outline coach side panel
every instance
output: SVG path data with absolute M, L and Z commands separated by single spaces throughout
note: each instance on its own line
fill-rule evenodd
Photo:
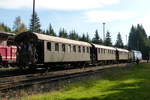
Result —
M 115 52 L 116 51 L 107 49 L 99 48 L 97 50 L 98 54 L 97 52 L 98 56 L 98 59 L 99 61 L 104 60 L 116 60 Z
M 128 60 L 129 58 L 129 53 L 127 52 L 119 52 L 119 60 Z
M 44 61 L 45 63 L 54 62 L 75 62 L 90 61 L 90 47 L 75 45 L 70 44 L 58 43 L 54 42 L 44 41 Z

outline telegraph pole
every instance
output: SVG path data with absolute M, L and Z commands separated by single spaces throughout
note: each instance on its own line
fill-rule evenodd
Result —
M 105 25 L 106 23 L 104 21 L 103 26 L 103 41 L 105 41 Z
M 33 0 L 33 18 L 32 24 L 33 26 L 32 31 L 33 33 L 34 29 L 35 24 L 34 26 L 35 20 L 35 0 Z

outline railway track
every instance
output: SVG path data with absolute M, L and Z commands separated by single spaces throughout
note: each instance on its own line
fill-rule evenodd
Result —
M 51 84 L 55 84 L 55 81 L 58 84 L 57 82 L 64 81 L 62 80 L 75 79 L 77 77 L 87 77 L 88 79 L 88 76 L 103 72 L 103 70 L 107 69 L 111 69 L 115 67 L 130 68 L 126 66 L 129 66 L 133 63 L 126 63 L 124 64 L 116 64 L 112 65 L 98 66 L 86 67 L 75 69 L 69 69 L 58 71 L 44 73 L 40 73 L 24 75 L 8 77 L 0 78 L 0 97 L 5 97 L 9 95 L 11 95 L 11 97 L 15 97 L 13 96 L 17 94 L 11 94 L 10 90 L 11 91 L 18 91 L 18 90 L 15 89 L 19 89 L 19 91 L 20 93 L 20 89 L 23 89 L 27 87 L 29 88 L 34 86 L 37 85 L 46 84 L 44 83 Z M 50 88 L 53 88 L 53 86 L 50 86 Z M 38 87 L 35 88 L 38 89 Z M 16 93 L 18 92 L 14 92 Z M 55 85 L 54 86 L 55 88 Z
M 116 67 L 120 66 L 119 67 L 127 66 L 128 64 L 128 63 L 126 64 L 117 64 L 111 65 L 99 66 L 91 67 L 87 67 L 76 69 L 70 69 L 59 71 L 52 72 L 42 73 L 32 74 L 24 75 L 16 76 L 8 77 L 0 78 L 0 91 L 1 91 L 14 88 L 16 87 L 23 86 L 31 84 L 35 83 L 33 84 L 35 84 L 48 81 L 61 79 L 62 78 L 72 77 L 77 76 L 91 72 L 95 72 L 95 71 L 104 69 L 109 68 Z

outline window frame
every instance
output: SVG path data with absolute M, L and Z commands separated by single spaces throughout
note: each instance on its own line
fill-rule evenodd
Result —
M 51 42 L 47 42 L 47 50 L 52 51 L 52 43 Z
M 59 43 L 55 43 L 55 51 L 59 51 Z

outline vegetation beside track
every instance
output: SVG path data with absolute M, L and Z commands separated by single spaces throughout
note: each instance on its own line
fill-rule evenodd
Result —
M 28 97 L 24 97 L 20 100 L 150 100 L 150 94 L 149 96 L 150 86 L 150 62 L 149 64 L 145 63 L 145 64 L 134 65 L 129 67 L 125 69 L 119 68 L 114 69 L 116 70 L 110 71 L 112 70 L 105 71 L 104 75 L 100 77 L 99 76 L 94 79 L 91 79 L 85 80 L 81 82 L 75 83 L 70 85 L 66 88 L 62 89 L 58 91 L 53 91 L 55 92 L 41 94 L 29 96 Z
M 0 67 L 0 71 L 6 71 L 15 70 L 19 68 L 13 67 L 6 67 L 8 68 L 4 67 Z

